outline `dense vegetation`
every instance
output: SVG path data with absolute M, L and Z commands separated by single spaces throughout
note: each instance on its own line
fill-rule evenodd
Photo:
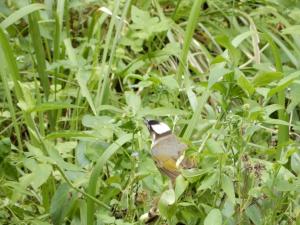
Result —
M 1 0 L 0 5 L 0 206 L 0 224 L 32 224 L 36 225 L 59 224 L 144 224 L 139 218 L 151 208 L 157 206 L 159 210 L 159 216 L 152 224 L 170 224 L 241 225 L 300 224 L 300 144 L 300 107 L 300 3 L 296 0 L 175 0 L 116 0 L 112 1 L 92 0 L 50 0 L 29 2 L 24 0 Z M 143 122 L 144 116 L 164 121 L 190 146 L 188 153 L 196 159 L 198 168 L 182 171 L 182 175 L 177 178 L 174 190 L 169 188 L 168 179 L 160 174 L 150 156 L 150 136 Z

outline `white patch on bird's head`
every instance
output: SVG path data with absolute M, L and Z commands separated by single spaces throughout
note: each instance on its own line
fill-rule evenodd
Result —
M 146 124 L 149 131 L 156 136 L 158 135 L 159 136 L 171 133 L 171 130 L 168 125 L 162 122 L 160 122 L 156 120 L 145 120 L 145 124 Z
M 167 133 L 169 133 L 171 130 L 168 125 L 164 124 L 166 123 L 159 122 L 158 124 L 153 124 L 149 126 L 151 126 L 151 130 L 157 134 L 160 135 Z

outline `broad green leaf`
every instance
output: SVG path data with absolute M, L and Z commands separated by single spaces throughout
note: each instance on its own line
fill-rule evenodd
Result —
M 206 217 L 204 221 L 204 225 L 222 225 L 222 215 L 219 209 L 212 209 Z
M 86 127 L 92 128 L 94 130 L 93 135 L 94 135 L 101 138 L 106 140 L 109 139 L 109 140 L 113 138 L 115 124 L 114 126 L 113 122 L 114 124 L 114 120 L 112 117 L 106 116 L 98 116 L 84 115 L 83 119 L 82 120 L 82 124 Z
M 76 165 L 72 163 L 65 161 L 59 153 L 57 149 L 55 147 L 52 142 L 48 141 L 45 140 L 44 143 L 48 154 L 52 161 L 54 161 L 56 165 L 60 167 L 63 170 L 69 170 L 74 172 L 78 172 L 82 171 L 82 169 Z
M 174 212 L 174 207 L 171 206 L 174 206 L 176 199 L 175 193 L 173 189 L 170 189 L 163 192 L 158 203 L 158 208 L 161 214 L 169 219 L 170 219 L 172 215 Z
M 274 187 L 275 187 L 277 191 L 286 192 L 296 191 L 299 192 L 300 190 L 300 182 L 296 180 L 296 182 L 294 179 L 286 180 L 286 178 L 281 176 L 279 177 L 277 177 L 275 183 Z
M 176 179 L 175 192 L 176 202 L 184 192 L 188 186 L 188 182 L 186 181 L 182 175 L 178 176 Z
M 136 94 L 133 92 L 125 92 L 125 97 L 127 105 L 128 105 L 134 114 L 136 114 L 139 110 L 141 106 L 141 100 L 140 96 Z
M 295 108 L 299 103 L 300 105 L 300 84 L 298 83 L 294 83 L 290 86 L 291 90 L 290 93 L 291 97 L 291 101 L 287 108 L 287 113 L 291 113 Z
M 218 154 L 224 153 L 223 149 L 220 143 L 211 138 L 207 140 L 206 145 L 206 146 L 211 153 Z
M 296 34 L 300 35 L 300 25 L 294 25 L 290 26 L 282 30 L 282 33 L 285 34 Z
M 280 72 L 258 72 L 254 77 L 252 81 L 253 86 L 258 87 L 264 86 L 274 81 L 280 80 L 283 76 L 284 75 Z
M 237 82 L 238 85 L 246 92 L 248 96 L 252 95 L 255 91 L 255 89 L 251 83 L 246 77 L 240 70 L 235 70 L 235 74 Z
M 143 178 L 141 178 L 143 183 L 147 189 L 158 193 L 162 193 L 163 191 L 163 180 L 161 174 L 157 168 L 154 162 L 150 157 L 146 157 L 146 158 L 141 159 L 141 163 L 139 164 L 138 171 L 139 175 Z
M 162 77 L 161 80 L 162 84 L 169 88 L 171 90 L 178 90 L 179 88 L 179 87 L 178 83 L 174 77 L 175 76 L 164 76 L 166 77 Z
M 291 156 L 291 167 L 294 172 L 299 176 L 300 176 L 300 154 L 297 152 L 295 153 Z
M 235 208 L 234 204 L 232 204 L 227 198 L 227 201 L 226 199 L 222 210 L 222 214 L 223 216 L 228 218 L 232 218 L 235 213 Z
M 234 204 L 235 204 L 235 191 L 234 186 L 232 181 L 227 175 L 223 174 L 221 178 L 222 185 L 221 183 L 221 185 L 229 200 Z
M 197 110 L 197 105 L 198 103 L 196 94 L 193 92 L 192 88 L 188 88 L 186 92 L 188 97 L 189 101 L 194 113 L 195 113 L 196 108 Z
M 39 187 L 46 182 L 52 171 L 52 167 L 50 165 L 46 164 L 42 164 L 34 163 L 34 167 L 30 167 L 31 173 L 29 174 L 27 174 L 20 178 L 20 182 L 25 186 L 30 185 L 36 190 L 38 190 Z
M 182 170 L 182 174 L 188 181 L 192 183 L 198 180 L 204 175 L 210 171 L 210 169 L 202 169 L 194 168 L 192 169 L 186 170 Z
M 50 213 L 51 219 L 54 225 L 60 225 L 62 224 L 67 212 L 70 207 L 70 199 L 72 195 L 71 196 L 69 185 L 65 183 L 61 183 L 53 196 L 51 202 Z
M 90 162 L 86 156 L 85 154 L 88 143 L 87 141 L 80 141 L 77 146 L 75 150 L 75 155 L 77 163 L 82 167 L 84 167 L 90 163 Z
M 279 110 L 284 109 L 283 106 L 276 104 L 271 104 L 273 105 L 269 105 L 265 107 L 264 106 L 264 111 L 266 116 L 269 116 L 273 113 Z
M 245 212 L 246 212 L 247 217 L 256 225 L 261 225 L 263 221 L 262 220 L 262 216 L 259 208 L 255 205 L 252 205 L 248 207 Z
M 131 18 L 133 22 L 130 26 L 131 29 L 135 30 L 133 37 L 140 39 L 147 39 L 153 34 L 168 30 L 170 27 L 171 20 L 169 20 L 166 18 L 161 19 L 161 20 L 157 17 L 151 17 L 149 12 L 148 11 L 144 11 L 132 5 L 131 10 Z
M 269 91 L 268 96 L 269 97 L 270 97 L 277 93 L 278 92 L 282 91 L 290 85 L 295 79 L 299 79 L 300 77 L 300 71 L 296 71 L 298 72 L 295 72 L 291 74 L 290 74 L 279 81 L 275 88 L 273 88 Z
M 200 187 L 196 190 L 199 191 L 207 189 L 210 189 L 218 180 L 219 174 L 216 172 L 215 172 L 211 174 L 210 175 L 205 177 L 203 181 L 201 181 L 201 184 Z
M 245 31 L 245 32 L 240 34 L 233 39 L 232 42 L 231 42 L 234 47 L 238 47 L 241 43 L 249 37 L 251 36 L 251 31 Z
M 225 75 L 231 72 L 230 70 L 225 68 L 225 63 L 220 63 L 216 64 L 213 64 L 211 67 L 209 75 L 208 86 L 210 88 L 216 83 L 222 79 L 224 75 Z
M 88 115 L 88 114 L 83 116 L 82 121 L 83 126 L 91 128 L 99 128 L 105 126 L 111 127 L 111 126 L 114 121 L 115 120 L 111 117 L 107 116 L 98 116 Z
M 163 49 L 159 50 L 156 51 L 152 53 L 152 52 L 148 55 L 150 59 L 153 59 L 156 63 L 161 64 L 167 60 L 168 60 L 170 56 L 178 56 L 180 53 L 180 47 L 179 43 L 174 42 L 166 45 Z

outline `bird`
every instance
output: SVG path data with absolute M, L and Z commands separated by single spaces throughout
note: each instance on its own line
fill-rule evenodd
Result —
M 144 119 L 144 122 L 148 128 L 149 132 L 152 137 L 151 152 L 152 157 L 157 167 L 163 175 L 167 175 L 171 180 L 174 184 L 176 177 L 180 175 L 180 168 L 189 169 L 194 167 L 195 163 L 190 159 L 184 158 L 184 152 L 188 149 L 188 145 L 184 143 L 174 134 L 172 132 L 169 126 L 165 123 L 156 120 Z

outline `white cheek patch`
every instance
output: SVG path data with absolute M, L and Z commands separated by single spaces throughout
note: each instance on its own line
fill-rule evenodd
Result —
M 157 134 L 159 134 L 160 135 L 170 131 L 170 129 L 167 125 L 163 123 L 158 123 L 160 124 L 155 124 L 151 125 L 152 130 Z

